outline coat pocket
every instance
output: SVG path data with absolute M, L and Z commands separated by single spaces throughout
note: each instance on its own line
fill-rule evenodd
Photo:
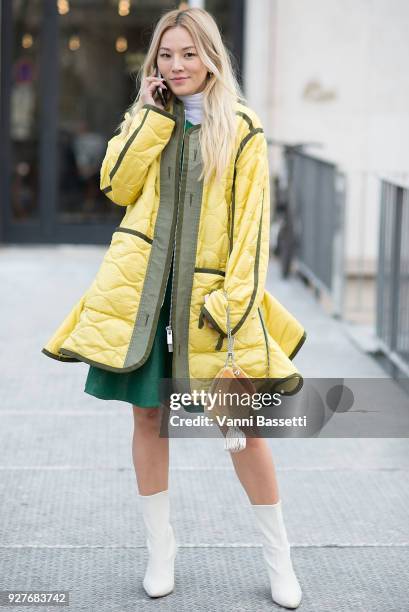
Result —
M 85 308 L 96 311 L 112 319 L 120 319 L 130 324 L 134 323 L 139 304 L 152 246 L 152 238 L 136 230 L 128 230 L 128 228 L 118 228 L 114 231 L 110 245 L 105 255 L 95 278 L 87 294 Z
M 119 226 L 115 228 L 114 233 L 117 232 L 129 233 L 130 234 L 136 236 L 140 238 L 149 244 L 152 244 L 153 240 L 145 234 L 142 232 L 128 228 L 127 228 Z

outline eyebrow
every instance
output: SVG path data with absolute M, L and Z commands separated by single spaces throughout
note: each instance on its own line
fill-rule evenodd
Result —
M 187 46 L 189 47 L 185 47 L 181 50 L 186 50 L 192 48 L 196 48 L 193 46 Z M 172 50 L 166 47 L 160 47 L 160 49 L 168 50 Z

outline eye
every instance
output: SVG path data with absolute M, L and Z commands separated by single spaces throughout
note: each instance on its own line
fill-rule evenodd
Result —
M 161 57 L 170 57 L 170 54 L 164 52 L 158 55 Z M 194 56 L 196 56 L 196 54 L 192 52 L 187 52 L 185 55 L 193 57 Z

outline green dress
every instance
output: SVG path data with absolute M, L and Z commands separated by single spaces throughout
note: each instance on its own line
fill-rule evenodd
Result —
M 122 373 L 112 372 L 90 365 L 84 389 L 85 392 L 98 398 L 107 400 L 112 399 L 123 401 L 142 407 L 156 407 L 160 405 L 160 389 L 159 382 L 161 378 L 172 379 L 172 353 L 168 351 L 166 336 L 166 326 L 169 322 L 171 293 L 173 272 L 173 258 L 170 271 L 163 304 L 161 308 L 153 344 L 150 354 L 146 362 L 140 367 L 130 372 Z M 185 120 L 185 130 L 194 124 Z

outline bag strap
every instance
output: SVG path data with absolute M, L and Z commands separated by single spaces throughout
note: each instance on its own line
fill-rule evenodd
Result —
M 226 312 L 227 318 L 227 341 L 228 347 L 225 365 L 226 368 L 228 366 L 229 358 L 231 361 L 231 368 L 235 365 L 233 348 L 234 344 L 234 336 L 232 336 L 230 322 L 230 307 L 228 301 L 228 296 L 225 290 L 223 292 L 226 298 L 227 302 Z

